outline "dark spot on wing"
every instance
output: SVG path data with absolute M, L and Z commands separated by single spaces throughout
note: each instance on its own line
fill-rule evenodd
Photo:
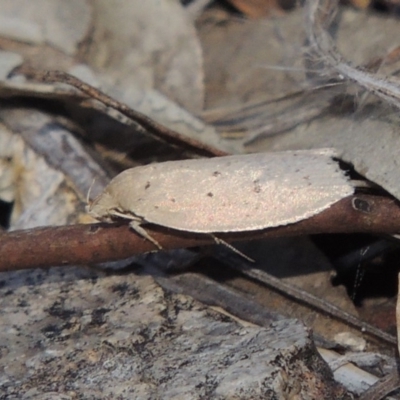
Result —
M 257 179 L 253 181 L 254 185 L 254 192 L 256 193 L 260 193 L 261 191 L 261 186 L 258 179 Z
M 214 171 L 212 175 L 215 177 L 221 176 L 221 173 L 219 171 L 215 171 L 215 173 Z
M 213 197 L 214 196 L 212 192 L 208 192 L 210 193 L 207 193 L 208 198 L 209 197 Z
M 145 190 L 149 188 L 151 186 L 150 182 L 147 182 L 145 186 Z

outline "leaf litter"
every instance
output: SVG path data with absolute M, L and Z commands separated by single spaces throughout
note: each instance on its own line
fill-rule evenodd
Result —
M 237 20 L 226 21 L 228 25 L 245 26 L 248 31 L 233 31 L 228 37 L 231 43 L 239 43 L 239 38 L 243 37 L 244 48 L 240 53 L 234 49 L 230 52 L 222 51 L 223 47 L 213 49 L 214 61 L 219 54 L 225 65 L 213 64 L 212 57 L 210 62 L 210 53 L 203 39 L 206 82 L 206 107 L 223 106 L 227 105 L 242 107 L 250 100 L 257 101 L 263 106 L 266 97 L 278 117 L 281 109 L 272 100 L 285 93 L 292 93 L 308 89 L 315 104 L 323 98 L 322 114 L 326 114 L 332 98 L 343 92 L 344 84 L 339 88 L 322 91 L 320 97 L 314 95 L 312 89 L 316 85 L 305 81 L 305 77 L 309 75 L 309 71 L 301 66 L 301 61 L 304 47 L 303 37 L 299 34 L 301 23 L 288 24 L 290 30 L 288 34 L 283 20 L 265 21 L 256 26 L 268 27 L 268 31 L 256 34 L 253 28 L 249 29 L 249 22 Z M 114 63 L 119 61 L 118 57 L 108 57 L 111 66 L 109 71 L 102 65 L 90 62 L 89 51 L 84 52 L 87 62 L 93 68 L 95 76 L 103 87 L 114 88 L 116 96 L 122 100 L 126 100 L 150 116 L 154 115 L 162 123 L 169 119 L 173 123 L 173 127 L 179 131 L 179 125 L 186 114 L 189 119 L 194 117 L 187 113 L 184 108 L 200 113 L 202 101 L 201 87 L 202 83 L 201 58 L 198 45 L 195 40 L 191 42 L 195 51 L 192 55 L 191 60 L 183 57 L 185 61 L 194 61 L 190 68 L 185 66 L 185 73 L 182 77 L 187 79 L 186 83 L 175 83 L 176 73 L 182 68 L 168 62 L 170 55 L 164 55 L 167 62 L 165 71 L 160 73 L 158 64 L 154 71 L 138 71 L 137 76 L 144 77 L 136 83 L 132 82 L 135 74 L 130 73 L 128 60 L 126 66 L 125 76 L 119 77 Z M 385 133 L 393 128 L 394 115 L 383 106 L 375 120 L 368 111 L 368 104 L 355 115 L 351 112 L 343 116 L 339 114 L 325 116 L 328 122 L 321 131 L 329 132 L 331 138 L 336 137 L 333 127 L 339 118 L 345 121 L 337 126 L 336 133 L 341 132 L 343 136 L 341 145 L 333 139 L 329 140 L 325 137 L 318 140 L 317 134 L 312 135 L 313 126 L 317 124 L 318 108 L 313 115 L 307 114 L 304 119 L 309 125 L 306 134 L 301 118 L 293 119 L 292 123 L 282 127 L 281 132 L 294 127 L 296 132 L 302 132 L 304 137 L 310 137 L 309 141 L 300 136 L 290 139 L 288 134 L 274 137 L 265 141 L 262 146 L 257 142 L 258 150 L 280 149 L 313 148 L 324 147 L 333 145 L 341 151 L 344 159 L 353 163 L 360 172 L 387 189 L 391 193 L 395 194 L 397 189 L 393 189 L 391 177 L 387 177 L 387 164 L 380 162 L 383 171 L 375 172 L 375 167 L 363 158 L 351 157 L 353 147 L 359 147 L 362 154 L 383 143 L 379 140 L 371 140 L 370 144 L 363 147 L 359 142 L 347 142 L 345 136 L 346 131 L 355 131 L 354 124 L 360 128 L 371 127 L 367 132 L 364 139 L 372 137 L 375 130 L 389 137 L 379 158 L 381 160 L 388 158 L 386 153 L 394 147 L 392 142 L 396 137 L 396 131 L 390 131 L 392 135 Z M 196 132 L 209 129 L 212 140 L 217 139 L 216 129 L 209 125 L 203 124 L 201 120 L 193 118 L 193 122 L 186 123 L 188 133 L 197 123 L 200 128 L 194 128 Z M 296 73 L 284 72 L 277 74 L 270 65 L 298 68 Z M 310 287 L 320 284 L 323 280 L 328 281 L 329 271 L 320 279 L 311 278 Z M 120 43 L 122 50 L 117 47 L 116 51 L 123 55 L 130 53 L 127 43 Z M 240 143 L 236 144 L 230 141 L 226 148 L 233 149 L 237 152 L 243 151 Z M 148 68 L 152 68 L 151 60 L 145 59 L 134 64 L 138 68 L 143 64 Z M 290 102 L 290 96 L 288 96 L 287 116 L 294 113 L 296 109 Z M 86 50 L 77 50 L 69 45 L 64 48 L 67 53 Z M 190 97 L 191 81 L 195 82 L 195 95 Z M 156 80 L 163 76 L 172 78 L 161 83 Z M 177 101 L 180 105 L 173 104 L 165 95 L 166 94 Z M 388 97 L 387 88 L 383 91 L 378 91 L 381 96 Z M 189 29 L 187 38 L 193 39 L 194 31 Z M 176 85 L 178 92 L 183 91 L 181 95 L 173 94 Z M 267 59 L 261 58 L 266 54 L 270 54 L 273 58 Z M 242 132 L 246 130 L 246 123 L 239 128 Z M 295 20 L 294 13 L 286 18 Z M 303 102 L 305 98 L 298 100 L 298 107 Z M 249 118 L 248 123 L 253 124 L 253 118 Z M 259 47 L 263 40 L 265 47 Z M 339 82 L 343 84 L 343 79 L 339 78 Z M 226 96 L 220 96 L 226 90 Z M 294 276 L 295 281 L 302 280 Z M 63 48 L 58 43 L 53 45 Z M 163 91 L 165 96 L 161 95 L 159 91 Z M 364 80 L 365 87 L 365 75 L 361 74 Z M 330 124 L 333 129 L 327 130 Z M 214 92 L 217 88 L 221 93 Z M 100 25 L 100 31 L 105 28 Z M 327 77 L 333 77 L 330 72 Z M 253 130 L 258 128 L 250 126 Z M 287 35 L 283 40 L 282 35 Z M 156 52 L 161 50 L 156 47 Z M 101 52 L 96 55 L 101 57 Z M 349 72 L 345 67 L 344 72 Z M 397 168 L 393 168 L 395 174 Z M 296 243 L 292 242 L 294 248 Z

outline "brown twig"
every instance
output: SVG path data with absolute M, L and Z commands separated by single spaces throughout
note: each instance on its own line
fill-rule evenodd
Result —
M 162 125 L 145 115 L 137 111 L 132 109 L 127 105 L 116 100 L 90 85 L 67 73 L 60 71 L 46 71 L 42 72 L 34 70 L 28 71 L 24 71 L 26 75 L 33 79 L 41 82 L 54 83 L 64 83 L 72 86 L 78 89 L 92 98 L 100 102 L 106 106 L 114 109 L 143 127 L 148 134 L 156 138 L 164 141 L 171 145 L 182 147 L 195 153 L 201 156 L 222 156 L 228 154 L 221 150 L 189 137 L 181 134 Z
M 0 234 L 0 271 L 23 269 L 61 265 L 71 265 L 103 262 L 127 258 L 133 255 L 156 250 L 153 244 L 134 233 L 127 225 L 115 224 L 94 224 L 90 225 L 76 225 L 61 227 L 49 227 L 18 231 Z M 385 197 L 365 195 L 349 196 L 338 202 L 328 209 L 317 215 L 297 223 L 268 229 L 262 231 L 216 234 L 222 239 L 228 242 L 260 238 L 304 235 L 322 233 L 341 233 L 360 232 L 382 234 L 388 234 L 400 232 L 400 208 L 395 200 Z M 215 243 L 213 237 L 206 235 L 201 235 L 149 226 L 145 227 L 149 233 L 164 249 L 185 248 L 211 244 Z
M 322 313 L 322 314 L 343 322 L 347 325 L 356 328 L 365 333 L 392 346 L 397 346 L 397 338 L 394 336 L 361 320 L 361 319 L 354 315 L 345 311 L 331 303 L 300 288 L 270 274 L 263 268 L 255 268 L 247 261 L 231 255 L 225 251 L 220 251 L 215 254 L 216 258 L 222 261 L 228 262 L 230 267 L 241 272 L 244 275 L 264 284 L 269 288 L 281 294 L 290 299 L 294 300 Z

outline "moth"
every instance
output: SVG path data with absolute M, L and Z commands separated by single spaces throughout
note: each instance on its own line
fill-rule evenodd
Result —
M 208 234 L 217 239 L 218 232 L 241 232 L 254 231 L 294 223 L 317 214 L 343 198 L 353 194 L 354 189 L 349 179 L 334 158 L 335 154 L 333 149 L 321 149 L 239 155 L 158 163 L 127 169 L 115 177 L 104 190 L 88 207 L 88 212 L 94 217 L 102 221 L 112 221 L 118 218 L 128 219 L 132 229 L 155 244 L 161 250 L 161 245 L 145 231 L 144 226 L 149 223 L 179 231 Z

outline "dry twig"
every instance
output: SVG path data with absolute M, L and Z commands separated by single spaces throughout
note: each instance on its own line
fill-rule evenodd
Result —
M 96 263 L 127 258 L 133 255 L 156 250 L 153 244 L 139 236 L 129 229 L 128 225 L 114 224 L 94 224 L 90 225 L 76 225 L 60 227 L 46 227 L 0 234 L 0 271 L 66 265 Z M 261 231 L 217 234 L 221 239 L 230 242 L 260 238 L 304 235 L 322 233 L 341 233 L 360 232 L 380 234 L 392 234 L 400 231 L 400 208 L 395 200 L 386 197 L 363 195 L 358 195 L 345 198 L 319 214 L 297 223 L 268 229 Z M 146 229 L 151 236 L 166 249 L 193 247 L 215 243 L 211 236 L 194 234 L 147 225 Z
M 91 98 L 96 100 L 108 107 L 113 108 L 139 125 L 144 128 L 145 132 L 157 139 L 165 141 L 169 144 L 181 147 L 191 151 L 196 154 L 203 156 L 220 156 L 227 155 L 227 153 L 216 148 L 172 130 L 157 122 L 145 115 L 131 108 L 125 104 L 116 100 L 90 85 L 67 73 L 60 71 L 49 71 L 41 72 L 31 70 L 23 72 L 32 79 L 42 82 L 53 83 L 62 83 L 70 85 L 80 90 Z

